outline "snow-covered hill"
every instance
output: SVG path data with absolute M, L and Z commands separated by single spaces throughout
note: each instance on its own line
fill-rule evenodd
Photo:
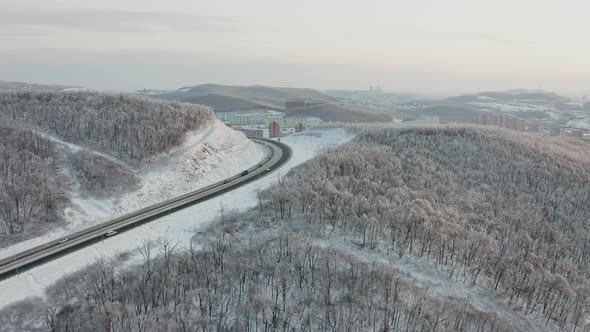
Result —
M 141 182 L 139 190 L 126 193 L 111 199 L 98 199 L 77 195 L 72 200 L 74 205 L 66 211 L 67 220 L 71 223 L 69 229 L 75 229 L 79 226 L 85 227 L 96 222 L 128 212 L 140 209 L 144 207 L 200 188 L 234 175 L 256 164 L 265 157 L 266 152 L 263 147 L 247 139 L 245 135 L 228 127 L 216 119 L 212 125 L 202 130 L 188 133 L 183 145 L 159 157 L 155 160 L 137 170 L 137 174 Z
M 53 232 L 58 229 L 69 226 L 70 217 L 64 215 L 64 210 L 72 208 L 84 212 L 76 202 L 79 197 L 114 201 L 125 193 L 133 192 L 142 188 L 145 181 L 139 177 L 147 166 L 158 163 L 167 169 L 166 159 L 173 151 L 175 156 L 181 156 L 179 149 L 190 150 L 191 146 L 184 147 L 192 136 L 220 126 L 211 109 L 206 106 L 158 100 L 146 97 L 123 94 L 91 92 L 62 92 L 50 91 L 0 92 L 0 208 L 0 248 Z M 214 144 L 210 154 L 214 157 L 240 142 L 248 142 L 245 137 L 236 133 L 235 140 L 218 147 Z M 188 163 L 184 168 L 193 173 L 200 171 L 206 176 L 206 163 Z M 91 210 L 88 216 L 100 217 L 99 210 Z M 89 217 L 84 217 L 83 224 L 90 224 Z M 220 144 L 227 140 L 219 139 Z
M 279 170 L 263 178 L 199 204 L 195 205 L 136 228 L 132 231 L 124 233 L 29 270 L 16 277 L 2 281 L 0 289 L 0 308 L 32 296 L 44 297 L 46 288 L 62 278 L 78 271 L 102 258 L 108 259 L 120 256 L 129 258 L 129 265 L 142 256 L 137 249 L 147 241 L 165 240 L 178 245 L 178 249 L 189 247 L 196 232 L 202 230 L 217 218 L 221 208 L 231 212 L 244 211 L 257 206 L 259 192 L 277 183 L 289 170 L 298 166 L 328 148 L 350 141 L 354 135 L 341 129 L 319 129 L 288 136 L 283 139 L 293 150 L 293 158 Z M 225 126 L 219 124 L 208 130 L 199 132 L 189 136 L 182 147 L 162 158 L 162 163 L 178 161 L 183 157 L 199 155 L 195 149 L 187 147 L 220 146 L 232 142 L 238 145 L 233 150 L 217 155 L 224 160 L 223 166 L 219 165 L 216 158 L 208 158 L 210 175 L 223 177 L 225 171 L 241 170 L 238 162 L 256 159 L 255 154 L 263 155 L 260 149 L 247 143 L 240 145 L 242 138 Z M 192 177 L 182 165 L 166 173 L 160 173 L 155 163 L 137 174 L 144 180 L 142 188 L 137 193 L 124 195 L 130 205 L 140 204 L 145 199 L 142 195 L 153 186 L 147 182 L 161 174 L 160 180 L 165 182 L 163 176 L 176 175 L 182 177 L 175 180 L 171 178 L 169 183 L 175 183 L 180 186 L 205 186 L 209 181 L 196 182 L 182 184 L 183 179 Z M 99 205 L 105 202 L 81 199 L 76 201 L 81 210 L 90 211 L 92 204 L 106 211 L 96 213 L 109 213 L 115 205 Z M 38 238 L 21 244 L 0 250 L 0 257 L 8 256 L 12 252 L 43 242 L 47 238 Z M 167 192 L 159 193 L 165 196 L 175 189 L 171 189 Z M 75 212 L 79 219 L 84 218 L 81 213 Z M 197 247 L 206 243 L 196 243 Z
M 49 232 L 0 250 L 0 258 L 10 255 L 96 224 L 128 212 L 192 191 L 236 174 L 257 163 L 265 157 L 266 152 L 263 147 L 247 139 L 245 135 L 226 126 L 218 120 L 214 120 L 209 126 L 186 133 L 183 144 L 139 166 L 133 168 L 109 156 L 111 164 L 120 164 L 120 168 L 133 173 L 138 182 L 132 190 L 114 192 L 105 197 L 97 197 L 85 191 L 76 174 L 79 170 L 78 167 L 66 162 L 60 171 L 62 177 L 69 180 L 66 193 L 70 202 L 64 211 L 64 221 Z M 43 134 L 44 138 L 49 138 L 67 157 L 84 152 L 92 156 L 107 159 L 104 155 L 93 150 L 68 142 L 47 134 Z

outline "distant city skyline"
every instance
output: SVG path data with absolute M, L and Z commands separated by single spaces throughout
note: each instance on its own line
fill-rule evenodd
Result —
M 400 0 L 385 1 L 317 0 L 286 1 L 256 0 L 247 1 L 133 0 L 76 1 L 72 0 L 0 0 L 0 36 L 0 80 L 18 81 L 47 84 L 75 85 L 108 90 L 171 89 L 204 83 L 306 87 L 318 89 L 338 89 L 365 90 L 378 85 L 385 91 L 401 91 L 440 96 L 462 94 L 480 91 L 522 88 L 533 89 L 541 88 L 570 95 L 581 95 L 590 91 L 590 39 L 587 21 L 590 5 L 587 1 L 571 0 L 565 3 L 555 0 L 488 1 L 476 0 L 422 1 Z

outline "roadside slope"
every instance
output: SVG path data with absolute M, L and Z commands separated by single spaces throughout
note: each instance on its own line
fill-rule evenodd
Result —
M 0 214 L 0 239 L 0 257 L 16 252 L 117 215 L 187 192 L 237 173 L 262 159 L 264 152 L 241 133 L 228 128 L 217 120 L 210 109 L 204 106 L 157 100 L 145 97 L 87 92 L 0 92 L 0 118 L 3 122 L 2 135 L 5 136 L 0 167 L 3 171 L 0 181 L 3 193 L 0 197 L 0 205 L 4 213 Z M 36 190 L 40 183 L 46 183 L 47 191 Z M 23 169 L 35 168 L 34 173 L 23 173 Z M 43 194 L 42 198 L 34 199 L 34 194 Z M 30 160 L 28 168 L 21 160 Z

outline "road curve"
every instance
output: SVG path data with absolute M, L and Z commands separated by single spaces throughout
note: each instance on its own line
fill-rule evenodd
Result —
M 171 213 L 212 198 L 256 180 L 271 173 L 282 166 L 291 158 L 292 152 L 288 145 L 272 140 L 257 138 L 249 138 L 254 142 L 263 145 L 269 150 L 269 154 L 264 160 L 248 169 L 248 174 L 244 175 L 240 174 L 189 193 L 146 207 L 74 233 L 64 237 L 13 255 L 0 260 L 0 281 L 61 256 L 100 241 L 110 232 L 115 232 L 113 236 Z M 63 239 L 67 239 L 64 243 Z

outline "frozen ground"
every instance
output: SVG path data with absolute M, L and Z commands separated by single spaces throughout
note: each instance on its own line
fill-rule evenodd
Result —
M 353 135 L 341 129 L 321 129 L 304 132 L 284 138 L 283 141 L 293 148 L 293 158 L 279 170 L 268 176 L 205 202 L 193 206 L 103 241 L 97 244 L 80 250 L 30 270 L 22 274 L 0 282 L 0 308 L 8 304 L 33 296 L 44 296 L 44 289 L 64 276 L 80 269 L 102 257 L 108 258 L 125 251 L 133 251 L 137 255 L 136 250 L 144 241 L 155 240 L 164 237 L 174 242 L 178 242 L 180 246 L 188 246 L 196 230 L 205 226 L 219 215 L 222 207 L 227 211 L 232 210 L 240 211 L 256 206 L 257 202 L 257 192 L 272 185 L 290 169 L 308 160 L 326 147 L 344 143 L 352 139 Z M 164 169 L 160 169 L 156 162 L 150 178 L 154 181 L 167 181 L 167 177 L 171 174 L 179 175 L 184 172 L 189 172 L 189 177 L 194 175 L 190 172 L 192 163 L 180 165 L 176 172 L 166 173 Z M 145 196 L 138 197 L 135 201 L 133 196 L 130 201 L 118 206 L 132 206 L 150 197 L 156 199 L 162 194 L 145 189 Z M 194 137 L 194 143 L 207 138 L 206 134 L 199 137 Z M 168 156 L 172 158 L 175 153 L 184 153 L 181 149 Z M 219 170 L 219 176 L 224 176 L 223 170 Z M 177 181 L 175 185 L 181 185 L 181 181 Z
M 73 192 L 69 193 L 72 206 L 66 209 L 66 226 L 37 238 L 30 239 L 0 250 L 0 258 L 31 248 L 125 213 L 189 192 L 226 178 L 238 173 L 263 159 L 266 152 L 261 146 L 246 139 L 243 133 L 238 132 L 227 127 L 219 121 L 215 121 L 212 125 L 203 130 L 190 133 L 183 145 L 163 155 L 159 156 L 147 165 L 135 171 L 142 182 L 139 190 L 109 199 L 100 200 L 90 197 L 82 197 L 77 191 L 77 183 L 72 184 Z M 45 135 L 63 148 L 75 153 L 85 148 Z M 92 152 L 115 161 L 120 162 L 114 157 L 92 150 Z M 72 171 L 65 168 L 64 173 Z

